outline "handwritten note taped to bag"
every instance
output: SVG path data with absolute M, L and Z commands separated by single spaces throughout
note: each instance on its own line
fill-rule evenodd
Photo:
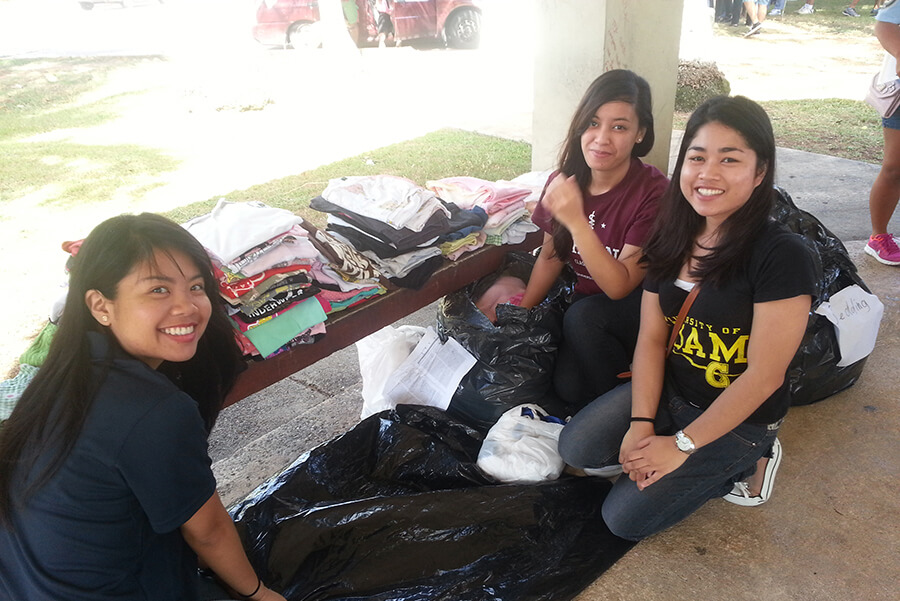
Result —
M 837 367 L 844 367 L 852 364 L 869 355 L 874 347 L 884 310 L 884 306 L 876 296 L 866 292 L 857 285 L 851 285 L 832 295 L 830 301 L 822 303 L 814 312 L 827 318 L 835 327 L 838 344 L 841 354 L 841 360 L 837 363 Z

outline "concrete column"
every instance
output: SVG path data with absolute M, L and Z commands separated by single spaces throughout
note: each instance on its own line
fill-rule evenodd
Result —
M 647 79 L 652 89 L 656 143 L 645 161 L 667 173 L 678 62 L 683 0 L 538 0 L 535 7 L 536 52 L 535 57 L 532 169 L 540 170 L 556 167 L 558 154 L 577 104 L 590 82 L 605 71 L 614 68 L 628 68 Z

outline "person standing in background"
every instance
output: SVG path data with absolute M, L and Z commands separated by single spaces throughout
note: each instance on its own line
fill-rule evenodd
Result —
M 748 32 L 745 35 L 745 37 L 758 34 L 762 28 L 762 23 L 765 19 L 769 0 L 749 0 L 744 2 L 744 7 L 746 11 L 747 15 L 751 22 Z
M 882 120 L 884 144 L 884 154 L 881 168 L 870 191 L 869 204 L 872 232 L 864 251 L 883 264 L 895 266 L 900 264 L 900 248 L 895 237 L 887 231 L 888 224 L 896 208 L 900 194 L 900 110 Z M 895 58 L 900 57 L 900 1 L 888 0 L 876 17 L 875 34 L 886 51 Z

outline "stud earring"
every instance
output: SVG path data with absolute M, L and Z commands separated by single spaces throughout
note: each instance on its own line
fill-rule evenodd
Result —
M 102 317 L 101 315 L 101 319 L 105 324 L 108 320 L 108 316 L 104 315 Z

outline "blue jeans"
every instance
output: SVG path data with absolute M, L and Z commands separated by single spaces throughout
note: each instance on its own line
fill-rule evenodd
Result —
M 736 481 L 744 480 L 755 472 L 757 461 L 771 449 L 781 421 L 773 425 L 743 423 L 727 434 L 697 450 L 677 469 L 642 491 L 625 475 L 619 478 L 604 501 L 602 509 L 603 519 L 611 531 L 621 538 L 636 541 L 672 526 L 687 517 L 710 499 L 722 496 L 729 492 Z M 566 463 L 577 468 L 597 468 L 618 463 L 619 446 L 630 424 L 631 398 L 631 383 L 620 386 L 600 397 L 572 418 L 562 431 L 559 440 L 559 451 Z M 703 411 L 678 396 L 665 393 L 657 417 L 656 430 L 659 435 L 670 435 L 694 421 Z
M 900 110 L 898 110 L 888 117 L 882 119 L 882 123 L 884 128 L 888 128 L 898 130 L 900 130 Z

